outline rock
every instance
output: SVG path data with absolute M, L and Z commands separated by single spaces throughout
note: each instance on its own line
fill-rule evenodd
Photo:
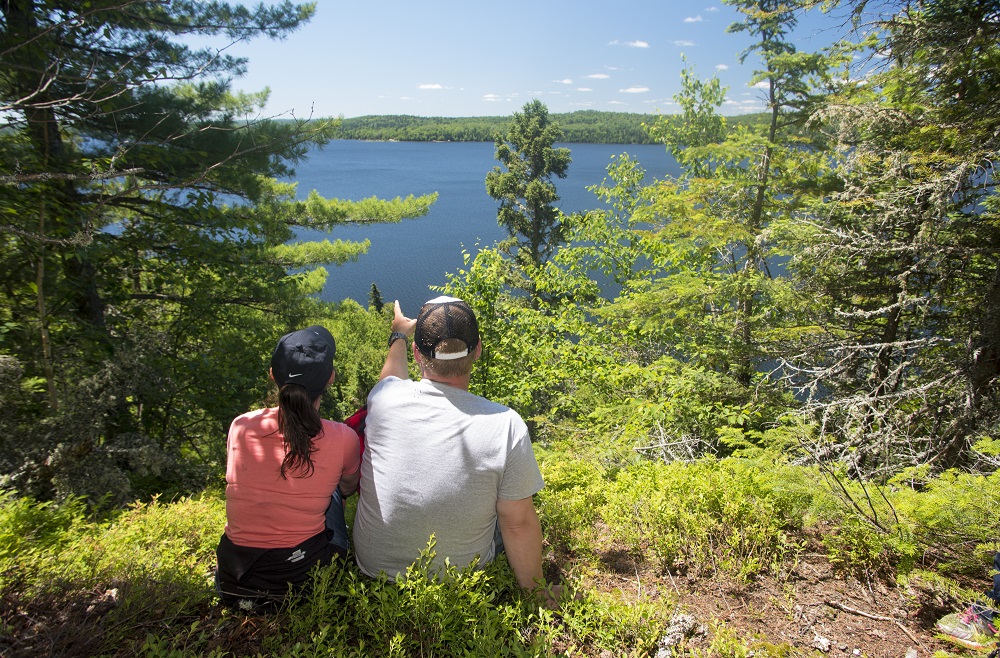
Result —
M 828 638 L 818 635 L 814 636 L 812 643 L 812 647 L 816 649 L 825 653 L 829 652 L 832 646 L 832 642 Z
M 673 648 L 679 645 L 685 638 L 690 636 L 696 631 L 698 624 L 694 617 L 690 615 L 681 613 L 675 613 L 671 619 L 669 624 L 657 644 L 658 648 L 656 658 L 671 658 L 674 654 Z

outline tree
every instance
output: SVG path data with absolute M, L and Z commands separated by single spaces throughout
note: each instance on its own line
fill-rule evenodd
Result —
M 384 302 L 381 291 L 373 281 L 369 294 L 369 306 L 377 313 L 381 313 L 384 305 Z
M 831 312 L 822 318 L 826 340 L 816 343 L 803 360 L 803 389 L 812 392 L 813 411 L 822 422 L 822 454 L 842 459 L 863 473 L 888 475 L 906 466 L 930 464 L 939 469 L 976 463 L 975 440 L 996 430 L 1000 355 L 1000 230 L 993 164 L 1000 155 L 1000 116 L 994 100 L 1000 89 L 996 63 L 1000 60 L 1000 3 L 965 0 L 936 0 L 919 4 L 897 3 L 897 12 L 876 23 L 871 48 L 889 57 L 830 100 L 817 115 L 834 128 L 842 152 L 844 188 L 826 200 L 817 222 L 800 226 L 807 247 L 789 264 Z M 850 2 L 860 20 L 867 2 Z
M 802 300 L 775 268 L 790 245 L 778 245 L 775 227 L 801 213 L 807 198 L 822 193 L 831 180 L 823 144 L 803 129 L 807 115 L 803 110 L 821 90 L 835 61 L 821 55 L 798 53 L 788 39 L 801 3 L 731 0 L 745 18 L 729 31 L 746 31 L 758 40 L 741 56 L 759 55 L 760 65 L 751 82 L 764 89 L 768 120 L 761 131 L 757 126 L 739 126 L 729 131 L 715 110 L 723 103 L 726 91 L 715 79 L 703 83 L 685 69 L 682 90 L 676 98 L 683 110 L 681 121 L 660 123 L 653 128 L 682 167 L 681 176 L 655 184 L 653 203 L 636 211 L 655 228 L 646 238 L 646 249 L 658 269 L 652 271 L 649 280 L 636 282 L 620 305 L 623 315 L 642 332 L 656 335 L 687 359 L 731 376 L 744 387 L 752 386 L 764 372 L 766 364 L 784 349 L 783 341 L 801 320 Z
M 496 167 L 486 175 L 486 189 L 488 194 L 499 201 L 498 223 L 507 230 L 509 237 L 502 245 L 503 250 L 510 255 L 522 275 L 516 287 L 527 290 L 534 300 L 536 296 L 530 272 L 548 260 L 554 249 L 564 241 L 565 227 L 560 218 L 560 212 L 553 204 L 559 199 L 552 177 L 565 178 L 571 160 L 569 149 L 552 147 L 562 136 L 558 126 L 550 121 L 547 107 L 537 99 L 524 105 L 521 113 L 515 113 L 506 133 L 495 140 L 496 157 L 506 170 Z
M 315 6 L 286 2 L 252 9 L 222 2 L 107 0 L 93 2 L 10 0 L 0 3 L 0 116 L 7 122 L 0 134 L 0 237 L 2 354 L 22 373 L 17 385 L 4 390 L 3 471 L 42 496 L 81 488 L 98 496 L 113 489 L 124 496 L 146 471 L 153 491 L 166 478 L 184 479 L 182 467 L 171 476 L 167 463 L 190 457 L 208 466 L 221 457 L 217 437 L 231 417 L 245 408 L 260 389 L 261 360 L 272 337 L 318 310 L 308 295 L 321 287 L 326 273 L 319 265 L 350 260 L 367 250 L 367 243 L 326 242 L 286 245 L 298 226 L 327 228 L 344 221 L 395 220 L 425 212 L 432 198 L 352 203 L 319 198 L 296 201 L 294 185 L 278 183 L 313 146 L 325 144 L 337 128 L 334 122 L 270 121 L 260 116 L 268 94 L 233 93 L 230 81 L 244 72 L 248 62 L 213 48 L 193 49 L 182 37 L 222 37 L 228 43 L 257 37 L 284 38 L 311 17 Z

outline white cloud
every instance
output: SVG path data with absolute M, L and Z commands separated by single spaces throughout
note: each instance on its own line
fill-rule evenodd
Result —
M 568 85 L 573 84 L 573 80 L 568 78 L 567 79 L 557 80 L 553 82 L 555 82 Z
M 500 95 L 496 94 L 489 93 L 483 95 L 482 100 L 488 102 L 496 102 L 504 100 Z
M 717 12 L 719 11 L 718 7 L 712 6 L 705 9 L 706 12 Z
M 624 88 L 619 90 L 619 92 L 624 93 L 645 93 L 650 91 L 650 87 L 632 86 L 634 87 Z
M 734 111 L 738 113 L 754 112 L 761 111 L 764 107 L 762 100 L 735 100 L 729 97 L 724 100 L 723 105 L 730 111 Z
M 585 76 L 585 77 L 589 79 L 607 79 L 610 77 L 608 74 L 600 73 L 594 73 L 596 74 L 592 74 Z
M 688 40 L 676 40 L 672 43 L 678 47 L 690 47 L 695 46 L 695 42 Z
M 593 90 L 592 88 L 584 87 L 578 87 L 575 91 L 582 92 L 592 92 Z
M 607 102 L 610 105 L 626 105 L 626 103 L 622 101 L 612 100 Z
M 416 88 L 423 90 L 440 90 L 445 88 L 442 84 L 433 83 L 431 84 L 419 84 Z
M 751 85 L 747 85 L 750 87 L 756 89 L 769 90 L 770 86 L 769 81 L 763 80 Z
M 729 69 L 729 66 L 725 64 L 719 64 L 715 66 L 715 69 L 719 71 L 725 71 Z
M 645 41 L 637 40 L 622 42 L 618 40 L 614 40 L 610 42 L 609 41 L 609 45 L 616 46 L 621 45 L 634 48 L 649 48 L 649 43 Z
M 702 22 L 703 20 L 701 16 L 697 15 L 693 17 L 687 17 L 684 19 L 684 23 L 693 23 Z

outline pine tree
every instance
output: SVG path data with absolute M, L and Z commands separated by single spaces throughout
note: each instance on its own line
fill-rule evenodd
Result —
M 311 17 L 316 5 L 284 2 L 250 8 L 223 2 L 8 0 L 0 3 L 0 115 L 7 124 L 0 131 L 0 268 L 2 353 L 22 374 L 21 385 L 3 388 L 3 472 L 40 485 L 39 495 L 79 488 L 96 494 L 129 490 L 128 472 L 169 474 L 168 461 L 184 455 L 209 463 L 220 458 L 216 437 L 230 417 L 245 409 L 260 386 L 261 359 L 272 339 L 313 311 L 308 295 L 320 289 L 327 273 L 318 265 L 343 262 L 367 250 L 367 243 L 322 242 L 287 246 L 296 226 L 323 228 L 351 219 L 395 219 L 424 212 L 433 198 L 354 204 L 313 197 L 297 202 L 294 185 L 279 182 L 312 147 L 331 139 L 336 122 L 274 121 L 259 118 L 268 95 L 233 92 L 230 83 L 245 72 L 247 60 L 225 54 L 227 44 L 256 37 L 285 38 Z M 186 46 L 202 36 L 222 40 L 219 48 Z
M 526 290 L 536 300 L 536 295 L 531 272 L 548 260 L 555 248 L 564 242 L 565 230 L 558 208 L 553 205 L 559 199 L 552 177 L 565 178 L 571 160 L 569 149 L 553 147 L 562 134 L 558 126 L 551 122 L 546 106 L 537 99 L 526 104 L 520 113 L 515 113 L 506 133 L 495 140 L 496 156 L 506 171 L 496 166 L 486 177 L 486 189 L 489 195 L 500 202 L 498 213 L 498 224 L 507 230 L 509 238 L 502 245 L 503 250 L 511 256 L 520 276 L 514 286 Z

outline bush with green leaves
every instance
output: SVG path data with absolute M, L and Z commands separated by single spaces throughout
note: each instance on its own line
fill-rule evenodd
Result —
M 941 575 L 988 582 L 993 556 L 1000 548 L 996 519 L 997 502 L 1000 498 L 1000 473 L 978 474 L 949 470 L 932 476 L 929 464 L 904 470 L 884 484 L 851 480 L 842 470 L 831 467 L 824 469 L 830 487 L 835 496 L 826 500 L 830 506 L 818 512 L 836 528 L 823 539 L 829 559 L 839 568 L 862 578 L 891 578 L 897 574 L 905 574 L 917 567 L 919 561 L 924 567 L 933 566 Z
M 608 471 L 595 461 L 584 458 L 575 458 L 565 453 L 538 450 L 540 467 L 545 481 L 545 488 L 537 494 L 539 513 L 547 542 L 559 550 L 582 556 L 593 553 L 596 537 L 595 526 L 601 507 L 606 503 L 605 488 L 609 480 Z
M 199 497 L 137 505 L 104 521 L 89 519 L 79 501 L 58 505 L 7 497 L 0 502 L 0 613 L 12 622 L 0 628 L 0 647 L 10 646 L 27 653 L 56 645 L 69 655 L 221 656 L 251 654 L 282 656 L 352 655 L 363 656 L 467 655 L 548 656 L 553 646 L 565 647 L 568 654 L 591 648 L 621 654 L 649 652 L 669 611 L 664 603 L 655 601 L 625 602 L 612 596 L 583 593 L 574 600 L 570 591 L 559 614 L 547 610 L 522 593 L 505 559 L 496 559 L 481 570 L 448 566 L 432 574 L 433 543 L 396 582 L 367 578 L 351 563 L 316 570 L 311 591 L 270 616 L 252 617 L 220 608 L 210 576 L 215 563 L 214 549 L 225 523 L 224 501 L 217 491 Z M 30 607 L 36 620 L 49 615 L 49 623 L 34 623 L 19 611 Z
M 70 530 L 84 522 L 87 508 L 79 498 L 71 498 L 61 503 L 51 502 L 37 502 L 27 498 L 19 498 L 10 493 L 0 495 L 0 569 L 0 573 L 15 565 L 20 568 L 43 553 L 55 550 L 71 536 Z
M 693 462 L 645 463 L 622 470 L 608 491 L 608 501 L 601 512 L 613 537 L 628 547 L 638 557 L 654 564 L 664 571 L 679 570 L 707 573 L 722 571 L 742 580 L 751 580 L 761 573 L 777 572 L 786 559 L 801 549 L 793 533 L 800 530 L 811 501 L 806 482 L 791 469 L 747 460 L 706 458 Z

